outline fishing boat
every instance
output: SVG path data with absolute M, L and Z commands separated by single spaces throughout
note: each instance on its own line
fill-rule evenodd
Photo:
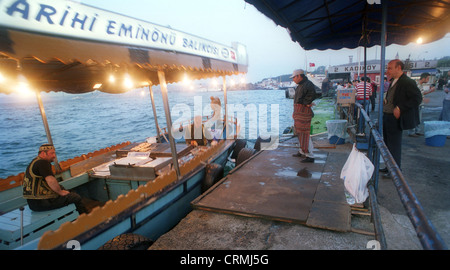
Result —
M 18 87 L 29 87 L 35 91 L 48 142 L 53 143 L 40 92 L 58 92 L 81 94 L 96 91 L 114 94 L 136 88 L 149 87 L 157 134 L 142 142 L 126 142 L 60 162 L 55 158 L 54 171 L 62 186 L 98 203 L 88 214 L 79 214 L 73 205 L 45 212 L 31 211 L 22 195 L 22 186 L 23 173 L 0 180 L 0 249 L 97 249 L 120 248 L 124 249 L 143 248 L 171 228 L 191 210 L 190 203 L 217 177 L 231 152 L 235 155 L 243 143 L 237 143 L 238 121 L 227 114 L 226 76 L 246 73 L 248 65 L 246 47 L 238 42 L 227 46 L 173 29 L 70 1 L 56 0 L 44 4 L 36 0 L 6 0 L 0 2 L 0 94 L 14 93 Z M 192 80 L 219 77 L 223 77 L 224 116 L 219 118 L 218 135 L 200 145 L 177 141 L 174 137 L 174 132 L 190 127 L 191 121 L 180 126 L 172 125 L 168 95 L 167 84 L 181 81 L 187 76 Z M 162 130 L 158 124 L 152 87 L 158 85 L 161 89 L 167 128 Z M 126 239 L 127 244 L 118 247 L 115 243 L 121 243 L 120 239 Z M 212 119 L 203 119 L 205 124 Z

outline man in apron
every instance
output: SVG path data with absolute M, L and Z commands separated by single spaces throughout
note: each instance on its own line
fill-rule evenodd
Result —
M 293 115 L 295 131 L 298 136 L 300 146 L 299 153 L 293 155 L 296 157 L 300 157 L 304 156 L 307 157 L 300 162 L 304 163 L 314 163 L 314 157 L 312 149 L 312 142 L 310 138 L 311 122 L 314 114 L 311 108 L 313 104 L 312 103 L 316 96 L 315 87 L 313 83 L 309 81 L 303 69 L 296 69 L 291 77 L 298 86 L 295 91 L 294 100 L 294 110 Z

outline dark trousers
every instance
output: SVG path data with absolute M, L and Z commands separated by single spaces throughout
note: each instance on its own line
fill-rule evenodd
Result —
M 371 110 L 372 111 L 376 110 L 375 109 L 376 103 L 376 92 L 374 92 L 374 94 L 373 92 L 371 97 L 370 95 Z
M 361 113 L 359 117 L 358 128 L 358 133 L 365 133 L 365 119 L 363 115 Z M 366 111 L 367 115 L 370 115 L 369 111 L 370 101 L 370 100 L 361 100 L 355 100 L 360 104 L 361 104 L 365 111 Z M 357 119 L 358 108 L 355 104 L 354 119 Z M 365 103 L 365 107 L 364 104 L 364 102 Z
M 401 160 L 402 138 L 402 130 L 400 129 L 399 122 L 392 114 L 383 113 L 383 133 L 384 141 L 388 149 L 393 157 L 399 168 L 401 168 Z
M 78 212 L 81 214 L 84 213 L 88 213 L 84 205 L 83 205 L 81 196 L 74 192 L 70 192 L 67 196 L 58 196 L 57 198 L 47 199 L 28 199 L 27 201 L 29 206 L 31 210 L 36 211 L 45 211 L 57 209 L 68 205 L 74 203 Z

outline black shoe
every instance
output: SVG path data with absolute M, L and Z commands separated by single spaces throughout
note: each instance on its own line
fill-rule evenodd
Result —
M 382 176 L 385 178 L 391 178 L 391 175 L 388 171 L 387 173 L 383 173 Z
M 315 159 L 313 158 L 307 157 L 300 162 L 304 163 L 314 163 Z
M 379 169 L 379 172 L 386 173 L 388 173 L 389 172 L 387 168 L 382 168 L 384 169 Z
M 296 153 L 296 154 L 291 155 L 294 157 L 303 157 L 304 155 L 300 153 Z

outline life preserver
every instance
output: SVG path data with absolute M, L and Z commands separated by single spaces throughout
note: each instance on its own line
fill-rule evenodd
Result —
M 238 166 L 246 160 L 250 158 L 256 151 L 255 149 L 247 148 L 243 148 L 239 153 L 236 162 L 236 166 Z

